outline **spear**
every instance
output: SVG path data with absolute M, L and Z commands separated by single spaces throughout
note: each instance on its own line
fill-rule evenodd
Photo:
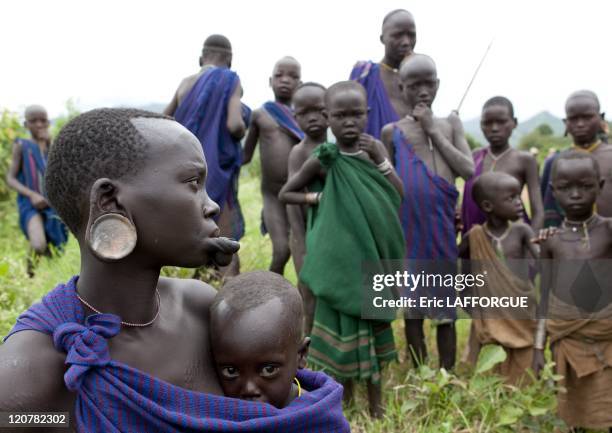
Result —
M 494 40 L 494 37 L 489 44 L 476 69 L 463 95 L 460 101 L 456 110 L 453 110 L 458 114 L 461 107 L 477 75 L 489 52 Z

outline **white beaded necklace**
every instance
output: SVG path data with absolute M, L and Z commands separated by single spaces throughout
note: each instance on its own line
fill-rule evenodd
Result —
M 590 237 L 588 229 L 588 225 L 597 217 L 597 213 L 593 213 L 590 217 L 583 221 L 574 221 L 564 218 L 562 225 L 563 229 L 570 229 L 574 233 L 578 231 L 578 227 L 581 227 L 583 232 L 583 244 L 586 249 L 590 250 Z

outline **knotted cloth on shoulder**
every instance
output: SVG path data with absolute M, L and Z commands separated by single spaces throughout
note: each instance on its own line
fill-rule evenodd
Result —
M 82 432 L 177 432 L 260 432 L 264 431 L 301 432 L 349 432 L 350 428 L 342 413 L 342 387 L 323 373 L 300 370 L 298 376 L 303 388 L 309 391 L 281 410 L 270 405 L 191 391 L 158 379 L 126 365 L 111 359 L 107 340 L 118 334 L 121 328 L 121 318 L 112 314 L 97 314 L 85 317 L 83 308 L 76 296 L 76 275 L 67 284 L 61 284 L 21 315 L 5 340 L 15 333 L 24 330 L 35 330 L 52 336 L 56 349 L 66 353 L 66 363 L 69 367 L 64 376 L 66 387 L 77 394 L 75 411 L 77 431 Z

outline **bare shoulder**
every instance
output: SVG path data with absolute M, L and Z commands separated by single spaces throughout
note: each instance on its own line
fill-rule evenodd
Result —
M 515 149 L 514 151 L 515 151 L 519 159 L 522 163 L 529 164 L 537 164 L 537 160 L 536 159 L 530 152 L 522 150 Z
M 302 141 L 297 144 L 290 150 L 289 157 L 289 165 L 300 165 L 304 163 L 308 156 L 305 149 L 304 141 Z
M 395 123 L 389 123 L 384 126 L 383 127 L 381 131 L 381 137 L 387 137 L 391 136 L 392 133 L 395 126 L 400 122 L 402 121 L 399 121 Z
M 67 355 L 54 348 L 51 336 L 35 331 L 21 331 L 11 336 L 0 348 L 0 410 L 47 411 L 54 410 L 71 411 L 74 396 L 65 388 L 63 378 L 66 368 L 64 362 Z
M 453 123 L 446 117 L 434 117 L 434 120 L 437 125 L 441 128 L 443 133 L 448 134 L 452 134 L 453 128 Z
M 188 91 L 195 83 L 199 77 L 199 73 L 198 73 L 191 75 L 184 78 L 179 85 L 179 93 L 182 93 Z
M 291 152 L 290 150 L 289 157 L 292 158 L 297 158 L 301 157 L 304 152 L 305 146 L 304 147 L 304 142 L 303 140 L 299 142 L 299 143 L 292 147 Z
M 603 221 L 604 225 L 607 229 L 611 237 L 612 235 L 612 218 L 608 217 L 601 217 Z
M 606 172 L 606 176 L 609 171 L 612 164 L 612 144 L 603 143 L 593 152 L 593 156 L 598 159 L 599 164 L 601 170 Z
M 521 235 L 530 238 L 534 237 L 534 233 L 530 225 L 527 224 L 523 221 L 517 221 L 513 223 L 513 228 L 518 231 Z
M 606 154 L 612 153 L 612 144 L 606 143 L 602 143 L 594 153 L 608 153 Z
M 252 111 L 251 118 L 251 123 L 256 122 L 258 122 L 261 116 L 261 113 L 263 109 L 262 107 L 255 109 Z
M 170 296 L 186 311 L 191 311 L 197 314 L 207 312 L 217 292 L 213 287 L 199 280 L 191 279 L 170 278 L 160 277 L 158 285 L 160 293 L 166 292 L 163 296 Z

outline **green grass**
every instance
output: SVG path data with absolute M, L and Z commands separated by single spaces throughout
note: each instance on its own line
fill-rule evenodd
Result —
M 429 365 L 414 370 L 405 359 L 405 342 L 403 331 L 403 321 L 399 320 L 393 324 L 401 362 L 394 363 L 385 369 L 383 379 L 384 397 L 387 409 L 384 419 L 372 421 L 367 413 L 367 403 L 364 387 L 357 387 L 354 403 L 344 409 L 354 432 L 380 433 L 385 432 L 553 432 L 560 425 L 554 414 L 554 393 L 556 389 L 549 366 L 542 381 L 522 390 L 503 384 L 499 378 L 487 372 L 475 374 L 463 366 L 459 366 L 455 375 L 432 368 L 438 363 L 435 348 L 435 333 L 426 325 L 430 358 Z M 15 201 L 0 201 L 0 335 L 5 335 L 14 323 L 17 315 L 58 283 L 79 272 L 80 263 L 78 246 L 72 236 L 62 256 L 40 260 L 34 278 L 28 278 L 26 271 L 27 243 L 18 228 Z M 240 199 L 247 224 L 245 237 L 241 241 L 240 257 L 243 271 L 268 268 L 271 257 L 271 245 L 268 237 L 262 237 L 259 232 L 261 201 L 258 160 L 243 170 L 240 187 Z M 467 339 L 469 320 L 460 320 L 457 325 L 460 358 Z M 172 268 L 164 271 L 169 274 L 190 277 L 194 270 Z M 295 284 L 296 278 L 293 266 L 290 262 L 286 268 L 286 277 Z M 489 358 L 500 357 L 499 351 L 493 351 Z

